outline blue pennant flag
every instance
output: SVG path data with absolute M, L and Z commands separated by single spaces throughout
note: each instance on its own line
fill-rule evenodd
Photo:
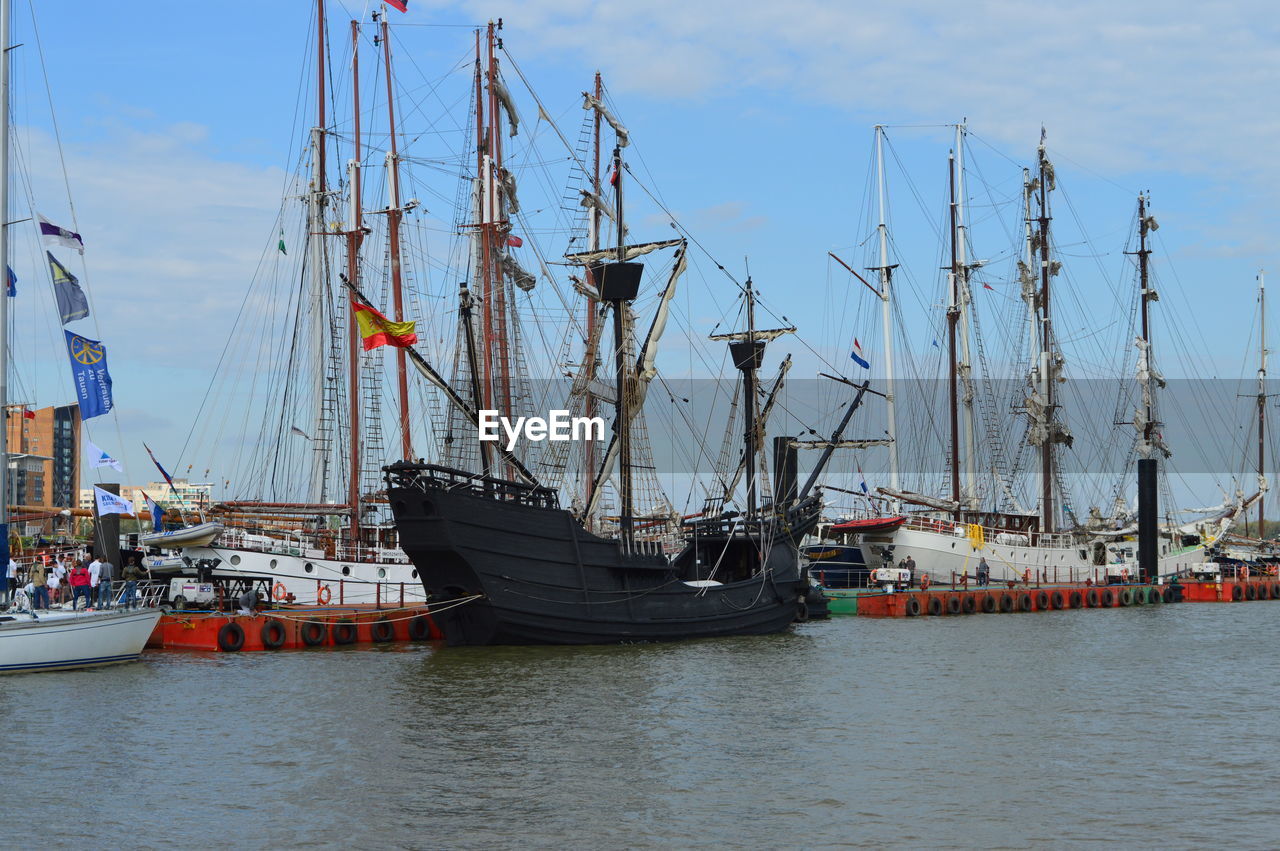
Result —
M 865 357 L 859 341 L 856 337 L 853 344 L 853 349 L 850 355 L 851 359 L 860 366 L 865 369 L 870 369 L 870 363 Z
M 7 267 L 8 281 L 7 295 L 10 297 L 16 297 L 16 288 L 17 278 L 11 267 Z
M 163 517 L 165 513 L 165 509 L 160 506 L 144 491 L 141 492 L 146 501 L 147 509 L 150 513 L 152 518 L 154 532 L 159 533 L 164 531 L 163 524 Z
M 112 381 L 108 371 L 105 346 L 101 343 L 64 330 L 82 421 L 108 413 L 112 407 Z

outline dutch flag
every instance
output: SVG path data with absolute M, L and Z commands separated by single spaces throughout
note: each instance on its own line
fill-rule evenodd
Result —
M 865 358 L 859 341 L 855 338 L 853 345 L 853 349 L 850 356 L 853 361 L 865 369 L 870 369 L 869 361 Z

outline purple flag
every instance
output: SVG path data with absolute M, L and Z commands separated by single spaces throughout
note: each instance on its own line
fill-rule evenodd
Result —
M 42 216 L 37 215 L 41 236 L 46 244 L 52 244 L 74 249 L 83 254 L 84 246 L 81 236 L 77 233 L 53 224 Z

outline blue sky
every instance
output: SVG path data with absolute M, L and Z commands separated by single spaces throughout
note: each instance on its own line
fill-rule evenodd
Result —
M 391 11 L 398 54 L 432 78 L 465 57 L 469 31 L 461 26 L 503 16 L 507 45 L 541 95 L 576 129 L 578 95 L 598 67 L 636 142 L 627 160 L 652 175 L 669 207 L 739 279 L 746 258 L 767 305 L 807 330 L 807 345 L 842 363 L 851 337 L 876 342 L 878 322 L 865 300 L 841 295 L 850 282 L 825 256 L 830 249 L 863 267 L 872 125 L 888 123 L 896 157 L 890 172 L 895 239 L 919 291 L 905 303 L 904 344 L 929 358 L 928 308 L 937 300 L 940 247 L 930 231 L 945 210 L 945 164 L 952 137 L 944 125 L 966 119 L 974 158 L 994 193 L 1010 191 L 1045 125 L 1061 183 L 1094 245 L 1068 260 L 1077 301 L 1063 316 L 1064 330 L 1113 309 L 1127 280 L 1121 252 L 1138 190 L 1150 189 L 1159 221 L 1160 310 L 1177 310 L 1177 324 L 1156 323 L 1167 340 L 1165 374 L 1235 378 L 1251 375 L 1256 271 L 1276 264 L 1278 91 L 1277 18 L 1263 3 L 936 3 L 645 3 L 527 0 L 518 4 L 412 2 L 408 16 Z M 226 459 L 176 459 L 273 226 L 299 130 L 311 121 L 303 76 L 312 6 L 309 2 L 173 4 L 162 8 L 45 0 L 37 11 L 80 230 L 88 246 L 83 269 L 97 317 L 77 329 L 109 344 L 119 424 L 94 425 L 93 440 L 125 460 L 128 482 L 150 479 L 142 441 L 178 467 L 219 467 Z M 31 153 L 38 206 L 54 222 L 71 217 L 48 139 L 49 123 L 27 7 L 16 5 L 15 113 Z M 51 324 L 43 319 L 17 343 L 21 387 L 37 406 L 66 401 L 71 388 Z M 732 288 L 702 256 L 692 321 L 703 334 L 732 300 Z M 980 257 L 1007 251 L 995 222 L 975 223 L 971 234 Z M 1127 342 L 1114 330 L 1081 354 L 1088 371 Z M 330 2 L 331 27 L 339 28 L 377 4 Z M 30 252 L 14 259 L 27 287 L 48 288 Z M 657 211 L 641 208 L 635 234 L 665 237 Z M 1058 240 L 1079 245 L 1080 230 L 1062 206 Z M 512 85 L 527 122 L 537 115 L 525 92 Z

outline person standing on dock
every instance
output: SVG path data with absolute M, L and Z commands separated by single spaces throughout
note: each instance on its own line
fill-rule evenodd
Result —
M 911 555 L 908 555 L 905 561 L 905 567 L 909 572 L 909 584 L 914 584 L 916 579 L 916 563 L 914 559 Z
M 86 611 L 92 607 L 92 602 L 89 572 L 82 561 L 76 561 L 69 575 L 69 580 L 73 595 L 73 611 L 77 610 L 80 599 L 84 598 Z
M 977 568 L 977 586 L 984 587 L 989 585 L 990 568 L 985 558 L 986 557 L 982 557 Z
M 89 564 L 87 568 L 90 576 L 90 601 L 92 605 L 97 598 L 100 581 L 100 562 L 95 558 Z
M 114 566 L 108 561 L 104 559 L 100 560 L 95 559 L 99 566 L 99 580 L 97 598 L 97 608 L 111 608 L 112 598 L 114 574 Z

